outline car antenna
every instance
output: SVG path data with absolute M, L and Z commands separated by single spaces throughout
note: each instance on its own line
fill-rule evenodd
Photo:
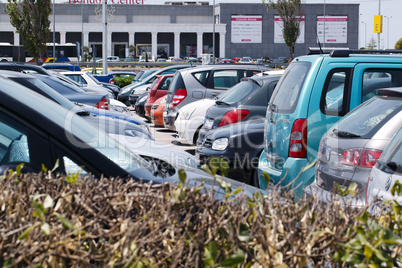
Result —
M 315 28 L 317 39 L 317 40 L 319 47 L 320 50 L 320 54 L 324 54 L 323 50 L 322 49 L 320 41 L 318 35 L 317 29 Z M 324 30 L 325 32 L 325 29 Z

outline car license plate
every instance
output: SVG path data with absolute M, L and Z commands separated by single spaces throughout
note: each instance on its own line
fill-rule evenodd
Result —
M 205 128 L 209 130 L 210 129 L 211 129 L 213 124 L 213 120 L 207 119 L 206 118 L 204 125 Z

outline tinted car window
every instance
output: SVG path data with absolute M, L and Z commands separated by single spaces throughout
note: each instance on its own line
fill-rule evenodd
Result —
M 181 73 L 176 73 L 178 74 L 175 74 L 172 80 L 171 85 L 169 89 L 169 92 L 173 94 L 179 89 L 184 89 L 185 87 L 183 79 Z
M 238 71 L 236 70 L 217 70 L 213 72 L 213 88 L 218 89 L 227 89 L 233 86 L 238 83 L 243 76 L 241 77 L 238 76 Z M 239 74 L 243 74 L 240 71 Z
M 300 92 L 302 87 L 304 83 L 305 78 L 310 68 L 311 64 L 306 62 L 297 62 L 289 65 L 289 66 L 280 81 L 278 85 L 278 90 L 276 90 L 272 100 L 272 103 L 278 113 L 292 113 L 295 109 Z
M 246 96 L 247 96 L 253 91 L 254 91 L 261 87 L 256 83 L 254 83 L 250 81 L 243 81 L 234 86 L 229 90 L 224 93 L 217 99 L 227 104 L 234 104 L 240 101 Z
M 208 81 L 208 76 L 209 78 L 210 71 L 200 71 L 202 72 L 197 72 L 193 73 L 193 75 L 202 85 L 206 86 Z
M 402 70 L 398 69 L 367 69 L 363 74 L 362 100 L 363 102 L 374 96 L 376 89 L 390 87 L 398 87 L 402 86 Z
M 370 138 L 376 133 L 377 129 L 386 123 L 394 114 L 402 109 L 402 103 L 400 98 L 393 99 L 388 97 L 383 97 L 379 96 L 369 100 L 354 110 L 336 124 L 334 126 L 330 132 L 341 134 L 344 133 L 349 136 L 351 134 L 365 138 Z
M 159 84 L 159 88 L 157 89 L 165 90 L 169 89 L 170 84 L 173 77 L 165 77 L 163 81 Z

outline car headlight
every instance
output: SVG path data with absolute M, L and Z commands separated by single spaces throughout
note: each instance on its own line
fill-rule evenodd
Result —
M 141 102 L 146 101 L 146 100 L 148 96 L 144 96 L 140 98 L 137 102 Z
M 221 138 L 214 140 L 214 142 L 212 144 L 212 149 L 215 150 L 221 151 L 226 149 L 228 145 L 228 138 Z
M 131 87 L 126 87 L 122 89 L 121 92 L 123 94 L 127 93 L 131 91 Z

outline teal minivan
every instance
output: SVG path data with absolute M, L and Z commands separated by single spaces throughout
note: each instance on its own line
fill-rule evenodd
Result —
M 308 55 L 295 58 L 282 76 L 274 92 L 267 109 L 264 136 L 264 149 L 260 155 L 257 175 L 262 189 L 266 189 L 268 186 L 264 178 L 264 172 L 270 176 L 270 183 L 289 187 L 295 190 L 296 197 L 300 197 L 303 188 L 313 181 L 315 174 L 315 167 L 307 169 L 305 167 L 313 165 L 317 157 L 320 139 L 327 130 L 345 114 L 366 100 L 375 95 L 375 90 L 379 88 L 402 86 L 402 51 L 333 50 L 330 54 Z

